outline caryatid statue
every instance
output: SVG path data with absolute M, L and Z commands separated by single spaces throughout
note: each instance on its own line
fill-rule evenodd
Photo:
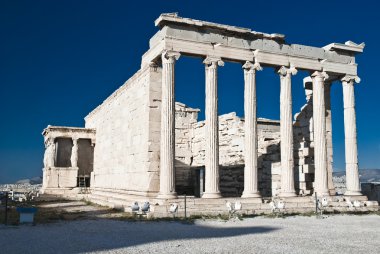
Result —
M 54 139 L 50 138 L 49 138 L 45 141 L 45 145 L 44 162 L 44 168 L 47 169 L 51 167 L 54 167 L 55 157 L 55 146 Z

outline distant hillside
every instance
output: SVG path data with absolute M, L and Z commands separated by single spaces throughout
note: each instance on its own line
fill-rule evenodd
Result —
M 361 169 L 360 171 L 359 169 L 360 178 L 360 182 L 364 183 L 365 182 L 380 182 L 380 169 Z M 339 172 L 334 172 L 333 175 L 335 177 L 340 177 L 345 176 L 345 171 L 341 171 Z
M 16 184 L 31 184 L 29 185 L 41 184 L 42 182 L 42 177 L 34 177 L 30 179 L 23 179 L 16 182 Z

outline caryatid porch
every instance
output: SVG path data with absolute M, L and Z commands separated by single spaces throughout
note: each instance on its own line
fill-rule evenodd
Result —
M 93 149 L 95 145 L 95 129 L 93 129 L 53 126 L 49 125 L 43 132 L 45 147 L 43 175 L 43 180 L 42 193 L 50 193 L 52 189 L 54 193 L 67 189 L 78 187 L 79 183 L 79 177 L 83 178 L 85 185 L 89 185 L 90 181 L 91 173 L 93 169 Z
M 327 140 L 326 125 L 326 97 L 329 101 L 329 94 L 325 92 L 325 86 L 336 80 L 341 80 L 343 85 L 346 156 L 347 190 L 346 195 L 361 195 L 358 171 L 355 106 L 354 99 L 354 81 L 358 82 L 355 54 L 363 51 L 364 45 L 358 45 L 349 41 L 344 44 L 332 43 L 323 48 L 285 44 L 285 36 L 278 34 L 267 34 L 252 31 L 249 29 L 223 25 L 178 17 L 175 13 L 159 16 L 155 24 L 162 29 L 150 40 L 150 49 L 143 57 L 142 66 L 158 61 L 162 62 L 162 92 L 160 170 L 160 187 L 159 198 L 176 198 L 174 167 L 175 150 L 174 137 L 175 133 L 174 114 L 175 63 L 181 54 L 204 58 L 206 78 L 206 160 L 205 191 L 202 198 L 221 198 L 219 187 L 218 111 L 217 86 L 217 71 L 224 61 L 241 62 L 245 85 L 244 107 L 245 113 L 245 164 L 243 197 L 251 198 L 260 197 L 258 189 L 257 162 L 256 101 L 256 72 L 263 68 L 272 67 L 279 74 L 281 93 L 280 91 L 281 169 L 281 197 L 291 197 L 296 196 L 294 177 L 292 102 L 291 85 L 292 75 L 296 75 L 298 70 L 309 70 L 312 81 L 313 99 L 314 158 L 315 173 L 314 190 L 318 195 L 329 195 L 329 164 L 333 163 L 327 157 Z

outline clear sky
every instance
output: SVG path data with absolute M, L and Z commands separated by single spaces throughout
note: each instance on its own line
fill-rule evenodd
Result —
M 357 43 L 365 42 L 366 46 L 363 54 L 357 57 L 361 82 L 356 88 L 356 105 L 358 133 L 359 161 L 361 168 L 380 168 L 380 119 L 379 44 L 380 40 L 379 29 L 380 20 L 378 12 L 380 5 L 373 1 L 330 0 L 308 1 L 204 1 L 187 0 L 181 1 L 168 0 L 154 1 L 86 1 L 80 0 L 34 1 L 0 0 L 0 143 L 0 183 L 13 182 L 19 179 L 42 175 L 44 146 L 41 132 L 47 125 L 84 126 L 84 117 L 139 69 L 142 54 L 147 50 L 150 37 L 157 31 L 153 21 L 163 12 L 179 12 L 180 16 L 244 27 L 263 32 L 285 34 L 287 43 L 300 44 L 321 47 L 333 42 L 343 43 L 349 39 Z M 204 68 L 200 59 L 181 57 L 176 67 L 177 75 L 176 100 L 204 110 Z M 219 114 L 236 111 L 238 115 L 243 116 L 243 73 L 240 64 L 227 63 L 219 72 Z M 279 120 L 279 78 L 270 67 L 257 74 L 258 116 Z M 339 82 L 332 87 L 332 98 L 334 170 L 344 170 L 344 142 L 342 88 Z M 305 102 L 302 80 L 309 73 L 300 71 L 293 79 L 293 113 L 297 113 Z

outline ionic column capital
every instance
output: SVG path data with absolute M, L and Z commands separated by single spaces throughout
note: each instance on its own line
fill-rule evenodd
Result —
M 278 71 L 277 71 L 280 76 L 285 76 L 283 77 L 290 75 L 288 76 L 292 75 L 296 75 L 298 71 L 297 70 L 292 64 L 289 68 L 284 66 L 281 66 Z
M 244 65 L 241 67 L 245 70 L 244 71 L 248 72 L 252 72 L 252 73 L 256 71 L 260 71 L 263 70 L 263 69 L 259 63 L 257 62 L 253 63 L 249 61 L 246 61 Z
M 312 79 L 323 79 L 321 80 L 326 81 L 329 77 L 329 76 L 326 72 L 316 71 L 315 72 L 311 74 Z
M 342 84 L 349 84 L 360 83 L 361 79 L 358 76 L 354 75 L 345 75 L 342 79 L 341 77 L 341 81 L 344 83 Z
M 216 68 L 218 66 L 224 66 L 224 62 L 222 61 L 220 57 L 208 56 L 207 56 L 203 62 L 206 66 L 207 67 L 212 68 Z
M 173 63 L 177 60 L 178 60 L 181 54 L 179 52 L 166 50 L 162 54 L 162 62 L 165 63 Z

